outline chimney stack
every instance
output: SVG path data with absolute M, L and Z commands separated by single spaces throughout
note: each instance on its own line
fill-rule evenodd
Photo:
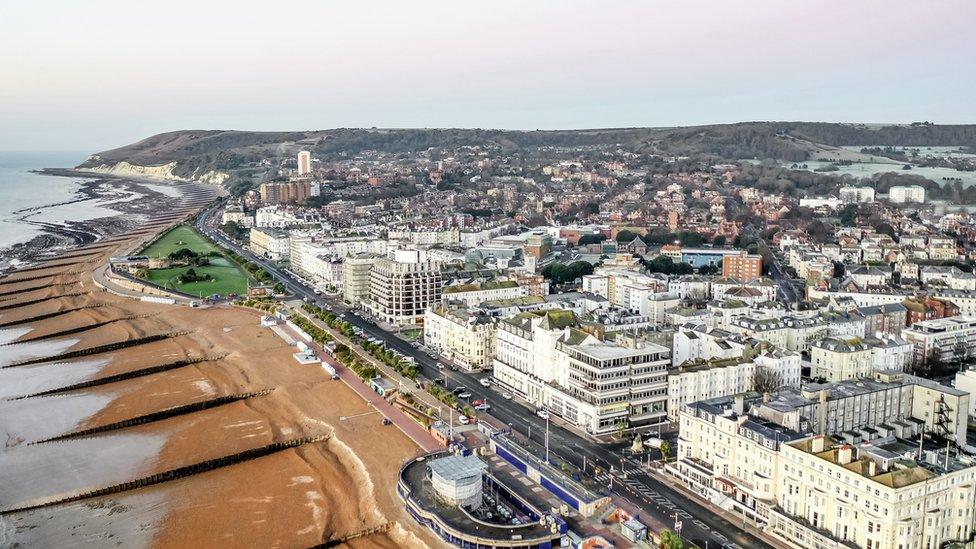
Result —
M 837 463 L 841 465 L 846 465 L 852 462 L 852 448 L 849 444 L 845 444 L 838 449 L 837 459 Z
M 811 451 L 814 453 L 819 453 L 824 451 L 824 445 L 825 437 L 822 435 L 818 435 L 813 437 L 811 441 Z

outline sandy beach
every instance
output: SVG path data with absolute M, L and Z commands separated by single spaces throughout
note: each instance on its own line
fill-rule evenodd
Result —
M 421 452 L 399 429 L 383 425 L 378 415 L 352 390 L 317 367 L 300 365 L 290 356 L 294 350 L 270 330 L 259 326 L 260 313 L 228 305 L 197 309 L 144 302 L 105 291 L 94 283 L 90 274 L 110 256 L 131 249 L 136 237 L 122 236 L 83 247 L 25 271 L 15 271 L 0 280 L 0 474 L 0 545 L 167 547 L 309 547 L 321 544 L 356 547 L 440 547 L 442 542 L 416 524 L 403 510 L 394 491 L 400 464 Z M 267 452 L 189 473 L 172 480 L 60 504 L 60 499 L 258 450 Z M 48 442 L 34 442 L 121 423 L 103 432 Z M 180 410 L 167 418 L 130 424 L 133 419 L 172 409 Z M 147 211 L 140 223 L 126 229 L 145 238 L 138 226 L 153 226 L 153 215 Z M 182 201 L 173 211 L 188 213 L 199 206 L 199 194 L 195 202 Z M 276 450 L 279 443 L 296 445 Z M 365 531 L 368 535 L 342 541 Z

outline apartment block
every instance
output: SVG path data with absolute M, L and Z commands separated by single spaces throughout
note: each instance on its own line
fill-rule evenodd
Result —
M 421 252 L 416 250 L 396 250 L 392 257 L 385 257 L 377 260 L 369 270 L 369 300 L 363 305 L 379 319 L 391 325 L 400 326 L 419 324 L 423 322 L 425 310 L 432 304 L 440 302 L 443 282 L 439 263 L 424 259 Z
M 580 329 L 580 322 L 572 312 L 560 310 L 524 312 L 499 323 L 496 334 L 497 340 L 493 376 L 501 385 L 589 433 L 604 434 L 612 432 L 621 426 L 633 427 L 663 423 L 666 419 L 667 369 L 669 362 L 668 348 L 651 343 L 639 343 L 631 347 L 602 340 Z
M 727 255 L 723 257 L 722 264 L 722 277 L 733 277 L 744 280 L 748 280 L 761 277 L 763 273 L 762 256 L 755 254 L 747 255 Z

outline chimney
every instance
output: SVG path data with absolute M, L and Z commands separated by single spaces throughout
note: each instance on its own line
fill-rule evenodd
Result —
M 837 463 L 840 465 L 846 465 L 852 462 L 852 448 L 849 444 L 845 444 L 838 449 L 837 458 Z
M 763 395 L 763 403 L 769 403 L 771 400 L 771 396 L 769 392 L 764 392 Z
M 733 408 L 736 414 L 745 414 L 745 400 L 744 395 L 738 394 L 733 397 Z
M 873 477 L 877 475 L 877 465 L 875 461 L 869 460 L 867 464 L 867 471 L 868 477 Z
M 817 435 L 812 438 L 811 443 L 811 453 L 819 453 L 824 451 L 824 443 L 825 437 L 822 435 Z

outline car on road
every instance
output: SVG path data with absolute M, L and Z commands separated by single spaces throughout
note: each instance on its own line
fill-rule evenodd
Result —
M 537 416 L 543 419 L 549 419 L 549 413 L 546 409 L 541 409 L 536 412 Z
M 452 393 L 456 395 L 466 390 L 466 386 L 459 385 L 453 389 Z
M 507 400 L 511 400 L 513 398 L 511 393 L 507 392 L 503 392 L 501 396 L 505 399 Z
M 479 384 L 485 387 L 489 387 L 490 385 L 490 379 L 487 377 L 479 379 Z
M 488 411 L 491 409 L 491 405 L 487 403 L 483 403 L 474 406 L 475 411 L 476 410 L 483 411 Z
M 434 383 L 440 385 L 445 385 L 445 379 L 443 378 L 437 378 L 433 380 Z
M 462 399 L 466 400 L 472 397 L 472 393 L 466 391 L 461 393 L 460 393 L 456 396 L 460 399 Z
M 445 366 L 441 363 L 438 362 L 437 364 L 437 368 L 440 370 L 443 370 Z

